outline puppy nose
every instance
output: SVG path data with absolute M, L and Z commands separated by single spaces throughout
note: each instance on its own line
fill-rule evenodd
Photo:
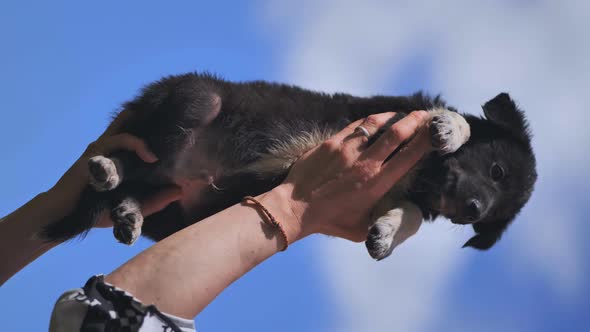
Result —
M 482 205 L 480 201 L 476 199 L 472 198 L 473 199 L 468 199 L 467 202 L 466 214 L 469 220 L 472 221 L 478 220 L 481 216 L 482 210 Z

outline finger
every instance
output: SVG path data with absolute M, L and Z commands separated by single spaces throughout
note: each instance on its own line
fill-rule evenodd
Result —
M 130 120 L 131 116 L 132 118 L 132 113 L 129 109 L 125 109 L 118 114 L 117 114 L 113 121 L 110 124 L 105 131 L 101 136 L 102 137 L 112 136 L 119 133 L 121 128 L 123 124 Z
M 382 165 L 381 171 L 376 177 L 376 185 L 381 187 L 377 189 L 382 193 L 385 193 L 399 181 L 423 156 L 431 150 L 430 139 L 429 133 L 426 127 L 422 127 L 418 132 L 414 138 L 404 147 L 401 148 L 392 158 Z
M 182 195 L 182 191 L 180 187 L 174 186 L 163 189 L 152 196 L 142 201 L 142 213 L 146 216 L 153 214 L 160 211 L 166 207 L 171 203 L 180 199 Z
M 330 236 L 341 238 L 357 243 L 363 242 L 367 239 L 368 231 L 368 226 L 363 224 L 364 225 L 359 225 L 352 228 L 342 229 L 332 229 L 326 232 L 321 232 L 324 234 Z
M 364 151 L 361 157 L 364 159 L 383 161 L 392 153 L 404 142 L 410 139 L 425 122 L 428 113 L 424 111 L 414 111 L 402 119 L 386 129 L 380 137 L 370 146 Z
M 373 114 L 369 116 L 359 125 L 366 129 L 369 134 L 368 138 L 362 131 L 355 131 L 358 125 L 353 129 L 353 133 L 344 138 L 344 144 L 349 148 L 356 150 L 365 145 L 369 140 L 369 137 L 373 135 L 383 126 L 386 124 L 389 119 L 395 116 L 395 112 L 387 112 L 385 113 Z
M 103 139 L 102 145 L 102 149 L 104 154 L 108 154 L 116 150 L 124 149 L 126 150 L 133 151 L 144 161 L 150 163 L 156 162 L 158 159 L 152 151 L 148 147 L 144 141 L 137 137 L 126 133 L 115 135 Z
M 331 139 L 340 142 L 344 141 L 345 138 L 350 135 L 354 133 L 356 127 L 361 124 L 364 120 L 365 119 L 359 119 L 349 124 L 343 129 L 339 132 L 332 136 Z
M 350 229 L 347 229 L 344 233 L 339 236 L 343 238 L 344 238 L 350 241 L 358 243 L 366 241 L 368 234 L 369 230 L 369 226 L 368 223 L 362 222 L 360 223 L 359 223 L 354 227 Z

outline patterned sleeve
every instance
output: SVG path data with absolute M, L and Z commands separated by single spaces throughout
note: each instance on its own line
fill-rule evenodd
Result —
M 62 294 L 55 304 L 51 318 L 49 331 L 53 332 L 78 331 L 112 331 L 135 332 L 195 332 L 194 321 L 160 312 L 154 305 L 146 305 L 125 291 L 104 282 L 104 275 L 99 275 L 90 278 L 83 288 L 73 289 Z

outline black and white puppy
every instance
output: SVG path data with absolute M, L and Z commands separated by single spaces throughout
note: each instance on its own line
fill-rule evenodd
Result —
M 434 151 L 425 157 L 375 206 L 371 217 L 373 221 L 366 244 L 371 256 L 377 260 L 389 256 L 393 248 L 415 232 L 423 220 L 430 220 L 442 214 L 456 224 L 472 224 L 476 234 L 464 245 L 480 249 L 488 249 L 494 244 L 530 197 L 536 180 L 535 159 L 530 142 L 530 135 L 524 115 L 506 93 L 498 95 L 483 106 L 485 118 L 459 114 L 438 97 L 432 98 L 421 93 L 405 97 L 376 96 L 368 98 L 356 97 L 346 94 L 328 94 L 310 91 L 293 86 L 259 81 L 241 83 L 229 82 L 209 74 L 190 73 L 166 78 L 146 86 L 138 97 L 122 106 L 133 115 L 122 127 L 122 131 L 141 137 L 160 158 L 155 164 L 144 164 L 132 153 L 121 151 L 108 156 L 95 156 L 89 160 L 91 179 L 72 215 L 47 226 L 41 235 L 49 241 L 63 241 L 88 231 L 102 211 L 109 210 L 114 224 L 114 235 L 120 242 L 132 244 L 142 233 L 156 241 L 238 202 L 246 195 L 257 195 L 278 185 L 285 177 L 290 167 L 298 157 L 342 129 L 352 121 L 385 111 L 396 111 L 399 115 L 390 120 L 391 124 L 413 110 L 430 110 L 430 127 Z M 171 183 L 183 187 L 183 198 L 158 213 L 144 218 L 139 203 L 144 197 Z

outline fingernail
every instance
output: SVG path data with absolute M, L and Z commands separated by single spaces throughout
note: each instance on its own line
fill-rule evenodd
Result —
M 151 163 L 153 163 L 159 160 L 157 156 L 151 152 L 148 152 L 146 156 L 148 160 L 147 161 Z
M 428 113 L 427 111 L 421 110 L 419 111 L 417 111 L 417 115 L 422 119 L 426 118 L 426 117 Z

